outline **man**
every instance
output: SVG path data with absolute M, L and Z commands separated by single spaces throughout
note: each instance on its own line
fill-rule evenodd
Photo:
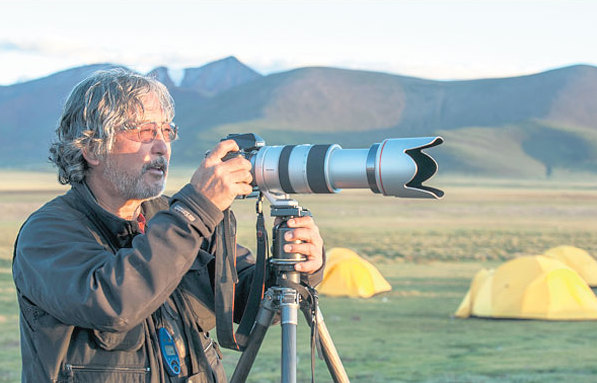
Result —
M 123 70 L 97 72 L 76 86 L 66 102 L 57 131 L 57 140 L 50 149 L 51 159 L 59 169 L 59 182 L 73 186 L 67 193 L 49 202 L 30 216 L 21 229 L 15 245 L 13 271 L 21 314 L 22 381 L 30 382 L 226 382 L 217 347 L 207 333 L 215 326 L 213 282 L 216 227 L 236 196 L 251 193 L 251 163 L 242 157 L 221 161 L 227 153 L 239 149 L 234 141 L 224 141 L 217 145 L 203 161 L 187 185 L 169 199 L 159 196 L 164 189 L 173 140 L 177 137 L 172 99 L 164 86 L 155 80 Z M 288 240 L 295 241 L 288 250 L 306 255 L 308 260 L 295 267 L 314 283 L 322 277 L 322 240 L 311 217 L 300 217 L 288 223 L 293 230 Z M 242 311 L 254 268 L 246 249 L 237 247 L 238 283 L 235 290 Z

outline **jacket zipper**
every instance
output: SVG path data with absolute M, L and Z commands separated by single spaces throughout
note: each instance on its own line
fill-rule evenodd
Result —
M 113 371 L 120 372 L 136 372 L 149 373 L 152 369 L 149 367 L 144 367 L 140 368 L 134 367 L 104 367 L 94 366 L 94 367 L 66 364 L 66 369 L 70 374 L 76 370 L 81 370 L 99 372 Z
M 214 343 L 213 339 L 209 338 L 210 342 L 204 349 L 204 353 L 206 353 L 212 346 L 213 348 L 213 343 Z

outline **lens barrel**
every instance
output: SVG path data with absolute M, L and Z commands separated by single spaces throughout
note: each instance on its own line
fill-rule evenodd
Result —
M 253 165 L 254 181 L 259 188 L 275 194 L 335 193 L 343 189 L 367 188 L 382 195 L 409 198 L 441 198 L 444 193 L 440 190 L 422 184 L 437 172 L 437 162 L 421 150 L 439 145 L 444 141 L 441 137 L 419 137 L 415 138 L 387 139 L 366 149 L 343 149 L 338 144 L 324 145 L 304 145 L 262 146 L 250 159 Z

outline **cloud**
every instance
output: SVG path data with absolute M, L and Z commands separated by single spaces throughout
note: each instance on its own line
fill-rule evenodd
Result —
M 0 41 L 0 53 L 11 52 L 18 52 L 26 54 L 32 54 L 54 56 L 68 54 L 68 55 L 77 53 L 81 46 L 68 41 L 64 41 L 57 39 L 45 39 L 27 40 L 23 39 L 19 40 L 15 39 L 4 39 Z
M 39 45 L 31 42 L 14 41 L 3 39 L 5 40 L 0 40 L 0 52 L 13 52 L 34 53 L 39 53 L 41 50 Z
M 3 39 L 0 43 L 0 60 L 3 64 L 0 74 L 0 84 L 5 85 L 29 80 L 48 75 L 71 67 L 100 62 L 99 57 L 85 47 L 80 44 L 58 40 L 42 39 L 35 41 L 31 40 Z
M 21 47 L 18 45 L 10 41 L 0 41 L 0 51 L 17 51 L 21 50 Z

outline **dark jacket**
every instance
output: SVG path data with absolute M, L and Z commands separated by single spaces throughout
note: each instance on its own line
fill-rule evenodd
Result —
M 120 219 L 100 207 L 85 184 L 77 184 L 67 193 L 49 202 L 30 216 L 21 229 L 15 245 L 13 272 L 20 307 L 21 347 L 23 365 L 22 382 L 157 382 L 180 381 L 169 377 L 163 366 L 155 329 L 164 325 L 174 334 L 182 365 L 182 376 L 193 376 L 191 382 L 226 381 L 215 345 L 206 332 L 215 327 L 213 283 L 212 235 L 223 213 L 188 184 L 169 200 L 163 197 L 142 204 L 142 213 L 148 221 L 144 235 L 140 233 L 137 222 Z M 240 246 L 237 250 L 237 264 L 239 283 L 235 289 L 242 313 L 253 270 L 248 251 Z

